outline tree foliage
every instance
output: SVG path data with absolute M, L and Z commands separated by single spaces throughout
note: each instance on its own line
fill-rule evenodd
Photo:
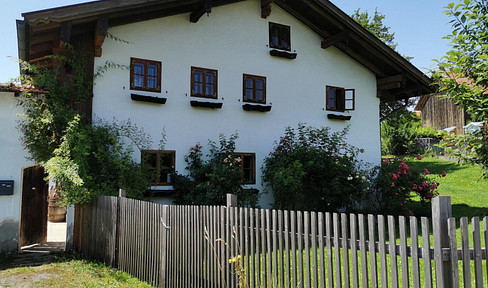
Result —
M 186 168 L 189 172 L 188 176 L 178 174 L 172 175 L 173 186 L 176 193 L 177 204 L 204 205 L 224 205 L 226 202 L 226 193 L 236 194 L 240 205 L 255 207 L 257 203 L 257 195 L 250 190 L 242 188 L 242 173 L 240 168 L 241 158 L 235 154 L 235 142 L 238 137 L 238 134 L 233 134 L 227 139 L 224 134 L 220 134 L 218 143 L 209 140 L 208 144 L 210 148 L 208 154 L 204 158 L 203 151 L 203 146 L 198 143 L 190 149 L 189 153 L 185 156 Z
M 359 8 L 350 16 L 358 23 L 377 37 L 394 50 L 396 50 L 398 43 L 396 43 L 394 39 L 395 37 L 395 33 L 390 31 L 390 27 L 386 26 L 383 22 L 386 16 L 375 9 L 374 15 L 370 15 L 367 11 L 362 12 Z
M 386 26 L 383 22 L 385 19 L 387 17 L 376 9 L 373 15 L 370 15 L 368 11 L 362 11 L 358 8 L 351 16 L 352 18 L 367 30 L 373 34 L 391 48 L 396 51 L 398 45 L 395 41 L 395 33 L 390 31 L 390 27 Z M 405 103 L 402 100 L 396 101 L 382 102 L 380 108 L 380 120 L 383 121 L 390 115 L 402 110 L 407 106 L 412 104 L 411 102 Z M 410 61 L 413 57 L 403 55 L 404 58 Z
M 342 208 L 350 209 L 356 207 L 367 189 L 366 180 L 366 172 L 360 169 L 361 164 L 357 157 L 360 149 L 346 143 L 347 128 L 338 132 L 331 132 L 329 127 L 315 128 L 299 124 L 297 129 L 288 127 L 271 153 L 266 157 L 262 169 L 262 179 L 266 186 L 265 191 L 273 194 L 275 207 L 280 209 L 326 211 L 336 211 Z
M 451 18 L 452 32 L 446 38 L 451 41 L 451 49 L 445 56 L 438 60 L 438 69 L 433 72 L 433 77 L 439 85 L 439 91 L 444 93 L 449 98 L 471 115 L 472 120 L 487 122 L 488 118 L 488 67 L 488 5 L 486 1 L 465 0 L 460 3 L 449 3 L 445 13 Z M 458 145 L 465 148 L 463 153 L 456 153 L 469 162 L 479 164 L 488 172 L 488 132 L 483 128 L 480 132 L 456 140 Z
M 57 190 L 67 204 L 86 204 L 99 195 L 115 195 L 120 187 L 126 190 L 128 197 L 141 198 L 145 189 L 149 186 L 150 175 L 147 170 L 132 159 L 133 150 L 131 145 L 125 145 L 128 138 L 138 149 L 149 145 L 151 139 L 140 129 L 129 121 L 108 123 L 99 121 L 93 125 L 82 120 L 84 115 L 78 114 L 77 107 L 86 101 L 90 101 L 93 80 L 86 72 L 85 54 L 86 48 L 83 40 L 73 42 L 64 55 L 53 56 L 54 68 L 46 69 L 22 63 L 25 72 L 23 82 L 44 90 L 43 94 L 26 93 L 21 102 L 25 112 L 23 120 L 19 123 L 24 147 L 28 150 L 32 159 L 44 166 L 50 178 L 58 184 Z

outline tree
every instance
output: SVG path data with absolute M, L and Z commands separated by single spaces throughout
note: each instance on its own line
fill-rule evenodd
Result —
M 362 12 L 358 7 L 351 16 L 353 19 L 366 29 L 373 34 L 391 48 L 396 51 L 398 45 L 395 41 L 395 33 L 390 31 L 390 27 L 386 26 L 382 21 L 387 17 L 376 9 L 375 10 L 374 15 L 371 16 L 367 11 Z M 406 111 L 405 107 L 409 106 L 414 102 L 410 101 L 405 101 L 399 100 L 397 101 L 382 102 L 380 108 L 380 120 L 382 121 L 389 117 L 390 115 Z M 409 61 L 414 58 L 413 57 L 402 55 L 406 59 Z
M 445 14 L 451 17 L 452 31 L 446 38 L 451 41 L 451 50 L 438 61 L 438 69 L 433 72 L 433 77 L 439 86 L 439 91 L 450 98 L 471 115 L 472 120 L 486 122 L 488 118 L 488 97 L 486 93 L 488 89 L 488 3 L 483 0 L 465 0 L 459 4 L 448 3 Z M 466 160 L 472 163 L 480 164 L 485 170 L 485 176 L 488 172 L 488 132 L 483 128 L 480 132 L 457 139 L 460 147 L 465 147 L 464 153 L 458 153 Z M 464 78 L 462 82 L 458 80 Z
M 389 28 L 383 22 L 386 16 L 378 11 L 376 7 L 373 17 L 369 15 L 368 11 L 361 12 L 359 8 L 350 16 L 358 23 L 377 37 L 394 50 L 395 50 L 398 44 L 394 42 L 395 33 L 390 33 Z

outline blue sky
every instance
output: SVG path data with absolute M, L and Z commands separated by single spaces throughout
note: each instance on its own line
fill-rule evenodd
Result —
M 368 11 L 372 14 L 377 7 L 379 12 L 386 15 L 385 24 L 390 27 L 390 31 L 395 33 L 395 39 L 398 44 L 397 50 L 402 54 L 414 57 L 412 63 L 424 72 L 433 67 L 432 59 L 437 59 L 441 57 L 449 50 L 448 41 L 442 38 L 450 32 L 449 19 L 444 14 L 444 7 L 450 1 L 434 0 L 410 0 L 406 1 L 390 0 L 331 0 L 334 4 L 350 15 L 358 8 Z M 45 1 L 33 0 L 2 0 L 2 5 L 4 9 L 0 9 L 0 17 L 1 21 L 0 30 L 3 39 L 0 48 L 0 83 L 9 82 L 10 79 L 18 76 L 19 72 L 18 64 L 9 57 L 17 58 L 17 40 L 15 20 L 22 18 L 20 13 L 91 1 L 71 0 L 49 0 Z

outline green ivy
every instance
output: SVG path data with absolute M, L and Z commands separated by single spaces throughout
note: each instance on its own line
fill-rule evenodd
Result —
M 141 199 L 150 182 L 150 172 L 132 159 L 134 145 L 139 149 L 147 149 L 151 143 L 150 136 L 129 121 L 108 123 L 98 121 L 92 124 L 87 121 L 92 115 L 80 115 L 78 109 L 87 101 L 91 101 L 91 95 L 93 80 L 86 69 L 86 42 L 81 38 L 70 46 L 63 55 L 52 56 L 54 67 L 45 69 L 23 63 L 23 83 L 45 90 L 43 94 L 26 93 L 21 102 L 25 112 L 24 117 L 18 126 L 23 135 L 22 140 L 24 146 L 29 152 L 32 159 L 44 166 L 49 175 L 48 178 L 56 182 L 58 191 L 67 204 L 87 204 L 99 195 L 116 195 L 119 188 L 126 189 L 128 197 Z

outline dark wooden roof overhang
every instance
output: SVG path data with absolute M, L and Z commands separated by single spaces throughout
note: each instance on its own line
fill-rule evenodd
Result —
M 191 13 L 189 21 L 196 23 L 203 14 L 211 12 L 211 6 L 218 6 L 244 0 L 122 0 L 114 1 L 106 0 L 85 3 L 26 13 L 22 14 L 24 20 L 17 20 L 17 26 L 19 54 L 19 58 L 28 61 L 38 63 L 43 61 L 47 55 L 56 55 L 56 49 L 62 49 L 72 38 L 87 32 L 94 33 L 94 56 L 101 56 L 101 47 L 106 36 L 108 27 L 110 27 L 158 18 L 184 13 Z
M 324 39 L 319 45 L 324 49 L 334 46 L 353 59 L 360 63 L 374 73 L 377 79 L 377 96 L 384 101 L 398 100 L 432 93 L 437 89 L 431 85 L 432 80 L 407 60 L 384 43 L 329 1 L 325 0 L 275 0 L 274 3 L 308 26 Z
M 184 13 L 190 13 L 190 21 L 195 23 L 203 15 L 210 12 L 212 7 L 238 2 L 244 0 L 120 0 L 116 1 L 104 0 L 27 13 L 23 13 L 24 21 L 17 21 L 19 48 L 19 58 L 30 61 L 52 55 L 75 35 L 90 32 L 94 33 L 94 56 L 101 56 L 101 46 L 106 35 L 108 27 Z M 329 1 L 325 0 L 261 0 L 261 17 L 265 18 L 270 15 L 272 2 L 302 22 L 323 38 L 322 42 L 316 44 L 327 50 L 329 46 L 335 46 L 344 53 L 364 66 L 374 73 L 377 79 L 377 96 L 385 101 L 403 99 L 435 92 L 435 87 L 431 86 L 432 80 L 424 74 L 412 64 L 377 38 Z

